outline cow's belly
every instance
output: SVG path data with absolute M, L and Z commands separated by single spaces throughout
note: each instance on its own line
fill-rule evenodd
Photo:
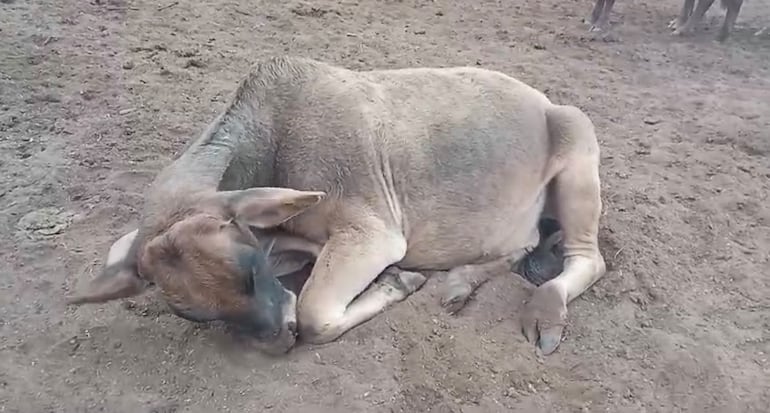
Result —
M 540 194 L 535 201 L 524 207 L 515 205 L 505 208 L 463 214 L 461 211 L 445 212 L 434 215 L 435 219 L 427 219 L 411 227 L 406 235 L 408 243 L 406 256 L 397 264 L 403 269 L 426 270 L 447 270 L 458 266 L 476 264 L 503 258 L 511 259 L 517 261 L 539 243 L 538 222 L 544 206 L 544 195 Z

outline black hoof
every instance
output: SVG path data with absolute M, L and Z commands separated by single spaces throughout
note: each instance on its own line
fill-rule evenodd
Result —
M 555 219 L 545 218 L 540 220 L 538 227 L 540 234 L 540 242 L 537 247 L 523 258 L 519 263 L 516 270 L 523 278 L 537 286 L 539 286 L 556 277 L 563 269 L 563 251 L 561 239 L 561 229 L 560 224 Z

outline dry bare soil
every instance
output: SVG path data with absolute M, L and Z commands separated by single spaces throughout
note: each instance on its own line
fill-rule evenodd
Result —
M 0 412 L 505 412 L 605 411 L 616 412 L 766 412 L 770 403 L 770 227 L 770 35 L 752 36 L 770 21 L 770 2 L 751 0 L 743 7 L 734 36 L 724 45 L 713 41 L 724 12 L 715 5 L 695 37 L 673 38 L 666 26 L 680 8 L 679 0 L 618 1 L 613 19 L 614 40 L 590 35 L 582 22 L 593 4 L 590 0 L 496 1 L 283 1 L 5 0 L 0 1 L 0 247 L 3 269 L 0 279 Z M 570 325 L 560 350 L 549 358 L 538 355 L 519 333 L 518 310 L 531 288 L 514 275 L 499 277 L 484 286 L 459 317 L 442 313 L 433 279 L 419 293 L 327 346 L 301 345 L 281 359 L 246 350 L 215 327 L 197 326 L 171 315 L 153 294 L 100 306 L 64 307 L 63 296 L 98 271 L 110 243 L 135 226 L 143 192 L 153 175 L 206 127 L 255 59 L 274 54 L 304 55 L 355 69 L 471 65 L 502 70 L 546 92 L 554 101 L 581 106 L 595 122 L 602 146 L 604 215 L 601 228 L 602 248 L 612 268 L 603 280 L 570 306 Z

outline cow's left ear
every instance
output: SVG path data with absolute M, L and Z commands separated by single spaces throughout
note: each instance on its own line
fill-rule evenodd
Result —
M 326 192 L 316 191 L 302 191 L 286 188 L 261 187 L 242 190 L 217 192 L 216 196 L 221 205 L 228 209 L 235 219 L 258 228 L 267 228 L 274 227 L 286 221 L 318 203 L 326 196 Z
M 135 255 L 136 247 L 136 237 L 139 230 L 135 230 L 124 235 L 113 244 L 109 251 L 105 267 L 97 277 L 90 281 L 85 289 L 79 293 L 66 299 L 66 303 L 70 305 L 77 305 L 87 303 L 100 303 L 108 301 L 137 295 L 145 291 L 149 283 L 140 278 L 138 274 Z

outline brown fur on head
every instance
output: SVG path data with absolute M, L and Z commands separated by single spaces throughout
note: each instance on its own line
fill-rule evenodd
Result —
M 108 262 L 101 274 L 92 281 L 84 292 L 68 300 L 70 304 L 94 303 L 132 296 L 143 292 L 149 283 L 156 284 L 169 307 L 179 316 L 196 321 L 225 320 L 260 338 L 274 337 L 286 328 L 289 319 L 287 305 L 294 300 L 293 294 L 283 289 L 271 270 L 268 258 L 271 247 L 259 244 L 247 227 L 267 228 L 275 227 L 319 202 L 325 194 L 321 192 L 310 192 L 281 188 L 252 188 L 238 191 L 224 191 L 196 195 L 196 201 L 186 203 L 184 208 L 170 208 L 163 212 L 163 216 L 153 215 L 154 227 L 132 232 L 119 239 L 111 248 Z
M 237 260 L 233 252 L 239 243 L 244 243 L 242 234 L 235 227 L 234 222 L 223 216 L 217 216 L 204 213 L 197 213 L 174 223 L 166 231 L 151 239 L 141 250 L 138 261 L 138 273 L 151 276 L 154 283 L 161 287 L 161 293 L 169 306 L 178 314 L 200 321 L 218 318 L 219 315 L 243 311 L 246 306 L 243 297 L 232 292 L 241 290 L 245 276 L 237 265 Z M 195 315 L 189 314 L 193 310 Z

